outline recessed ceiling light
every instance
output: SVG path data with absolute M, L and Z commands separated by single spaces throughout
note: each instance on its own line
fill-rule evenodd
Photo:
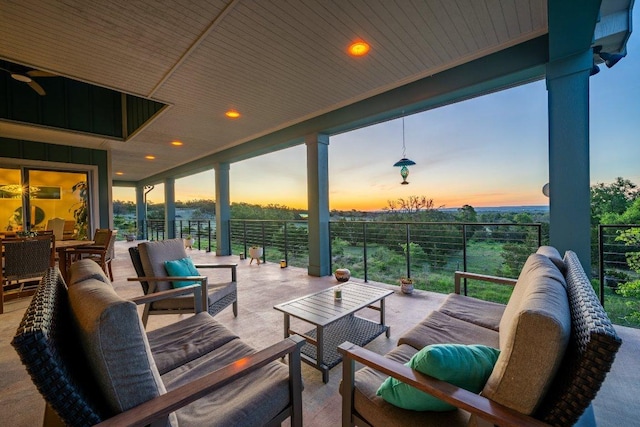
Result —
M 367 43 L 361 40 L 360 40 L 351 44 L 348 49 L 349 54 L 353 56 L 362 56 L 366 55 L 369 51 L 371 46 Z
M 115 174 L 120 176 L 123 175 L 124 175 L 124 173 L 120 171 L 116 172 Z
M 155 156 L 151 155 L 146 155 L 145 158 L 149 160 L 152 160 L 156 158 Z
M 174 146 L 182 146 L 183 144 L 184 143 L 178 140 L 175 140 L 170 143 Z
M 229 118 L 235 119 L 240 117 L 240 113 L 236 110 L 232 109 L 225 112 L 225 115 Z

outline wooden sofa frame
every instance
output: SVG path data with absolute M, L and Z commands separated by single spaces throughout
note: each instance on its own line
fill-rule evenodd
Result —
M 78 368 L 78 356 L 83 353 L 76 340 L 69 339 L 69 331 L 73 329 L 70 320 L 66 283 L 57 267 L 52 267 L 46 273 L 39 285 L 12 342 L 34 383 L 46 401 L 43 425 L 63 425 L 96 424 L 102 426 L 123 426 L 166 425 L 168 415 L 173 412 L 264 366 L 288 356 L 290 404 L 272 420 L 265 420 L 265 425 L 276 426 L 290 417 L 292 426 L 302 426 L 302 391 L 300 350 L 306 341 L 298 336 L 292 336 L 242 359 L 242 363 L 234 362 L 128 410 L 106 419 L 101 419 L 90 410 L 83 409 L 91 402 L 92 390 L 86 390 L 88 373 Z M 202 311 L 202 294 L 200 284 L 164 291 L 130 299 L 137 304 L 145 304 L 168 297 L 193 294 L 196 312 Z
M 574 252 L 568 251 L 564 258 L 567 290 L 571 315 L 572 336 L 565 357 L 565 365 L 556 375 L 556 381 L 563 384 L 560 391 L 549 391 L 543 400 L 547 414 L 534 414 L 541 419 L 521 413 L 490 399 L 421 373 L 393 360 L 348 342 L 339 346 L 338 350 L 343 357 L 342 402 L 342 427 L 371 425 L 354 410 L 355 362 L 388 375 L 479 417 L 478 424 L 486 422 L 490 425 L 503 426 L 543 426 L 556 425 L 562 420 L 571 420 L 570 425 L 586 411 L 591 411 L 590 406 L 614 360 L 615 354 L 621 343 L 604 312 Z M 467 293 L 466 278 L 515 287 L 517 280 L 513 279 L 456 271 L 454 281 L 456 294 Z M 569 363 L 566 358 L 576 358 L 575 363 Z M 540 419 L 551 420 L 546 422 Z

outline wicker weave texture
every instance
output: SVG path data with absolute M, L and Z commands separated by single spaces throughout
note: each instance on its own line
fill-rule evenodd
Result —
M 82 352 L 72 340 L 72 326 L 68 315 L 69 311 L 65 285 L 58 268 L 49 268 L 39 285 L 33 298 L 20 324 L 12 343 L 37 388 L 45 399 L 67 425 L 79 426 L 94 425 L 102 420 L 101 411 L 90 402 L 100 401 L 91 395 L 90 389 L 83 385 L 82 377 L 89 371 L 82 368 L 87 365 L 78 357 Z
M 51 266 L 52 242 L 50 238 L 40 238 L 38 239 L 20 239 L 13 241 L 7 241 L 3 243 L 5 267 L 4 275 L 8 279 L 12 279 L 17 280 L 38 277 L 42 277 L 43 273 Z
M 233 291 L 233 292 L 225 296 L 208 306 L 208 311 L 211 316 L 214 316 L 233 303 L 237 300 L 237 291 Z
M 595 397 L 612 365 L 616 354 L 621 344 L 621 340 L 617 335 L 575 253 L 568 250 L 565 255 L 567 289 L 572 321 L 572 331 L 568 349 L 555 380 L 536 417 L 554 426 L 569 426 L 575 423 Z
M 364 346 L 383 333 L 387 330 L 387 326 L 370 321 L 351 314 L 340 319 L 324 328 L 324 338 L 323 361 L 326 366 L 330 369 L 334 367 L 342 361 L 342 356 L 337 352 L 337 347 L 344 342 L 348 341 L 359 346 Z M 317 351 L 315 346 L 308 343 L 302 347 L 301 352 L 312 359 L 317 360 Z M 315 328 L 304 334 L 316 339 L 316 330 Z

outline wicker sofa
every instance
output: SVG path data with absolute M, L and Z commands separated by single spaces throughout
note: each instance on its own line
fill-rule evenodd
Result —
M 295 335 L 260 351 L 256 351 L 203 311 L 172 324 L 146 333 L 134 303 L 118 297 L 101 268 L 92 260 L 83 260 L 72 264 L 68 288 L 57 268 L 50 268 L 41 282 L 12 342 L 36 386 L 47 402 L 43 425 L 170 425 L 174 426 L 227 425 L 277 425 L 291 417 L 291 425 L 302 426 L 300 349 L 305 341 Z M 165 291 L 133 299 L 138 305 L 178 293 L 190 293 L 199 301 L 201 294 L 199 284 L 189 287 Z M 288 355 L 288 366 L 281 359 Z M 201 302 L 195 302 L 194 307 L 202 307 Z
M 596 296 L 575 253 L 568 250 L 563 259 L 554 247 L 541 247 L 536 254 L 530 255 L 517 280 L 456 272 L 456 293 L 449 295 L 439 308 L 401 337 L 396 348 L 382 356 L 349 343 L 342 344 L 339 350 L 343 355 L 343 426 L 404 426 L 548 425 L 562 426 L 595 424 L 591 403 L 610 368 L 621 342 Z M 500 353 L 487 381 L 479 395 L 419 372 L 403 365 L 428 344 L 482 344 L 499 349 Z M 455 406 L 454 410 L 441 412 L 404 410 L 389 403 L 375 393 L 388 375 Z M 506 305 L 487 302 L 461 295 L 461 284 L 464 277 L 515 286 L 509 301 Z M 355 372 L 355 362 L 363 363 L 365 367 Z

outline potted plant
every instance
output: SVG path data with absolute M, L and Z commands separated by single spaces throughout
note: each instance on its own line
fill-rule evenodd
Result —
M 130 242 L 135 241 L 137 236 L 136 229 L 134 228 L 129 228 L 126 233 L 125 236 L 126 241 Z
M 261 257 L 263 256 L 263 247 L 257 246 L 251 246 L 249 249 L 249 255 L 251 259 L 250 264 L 252 263 L 254 259 L 258 261 L 257 262 L 259 265 L 261 261 Z
M 187 234 L 184 239 L 185 248 L 193 249 L 194 240 L 191 234 Z
M 402 278 L 400 279 L 401 285 L 401 291 L 406 294 L 412 294 L 414 289 L 413 280 L 414 279 L 408 278 Z

